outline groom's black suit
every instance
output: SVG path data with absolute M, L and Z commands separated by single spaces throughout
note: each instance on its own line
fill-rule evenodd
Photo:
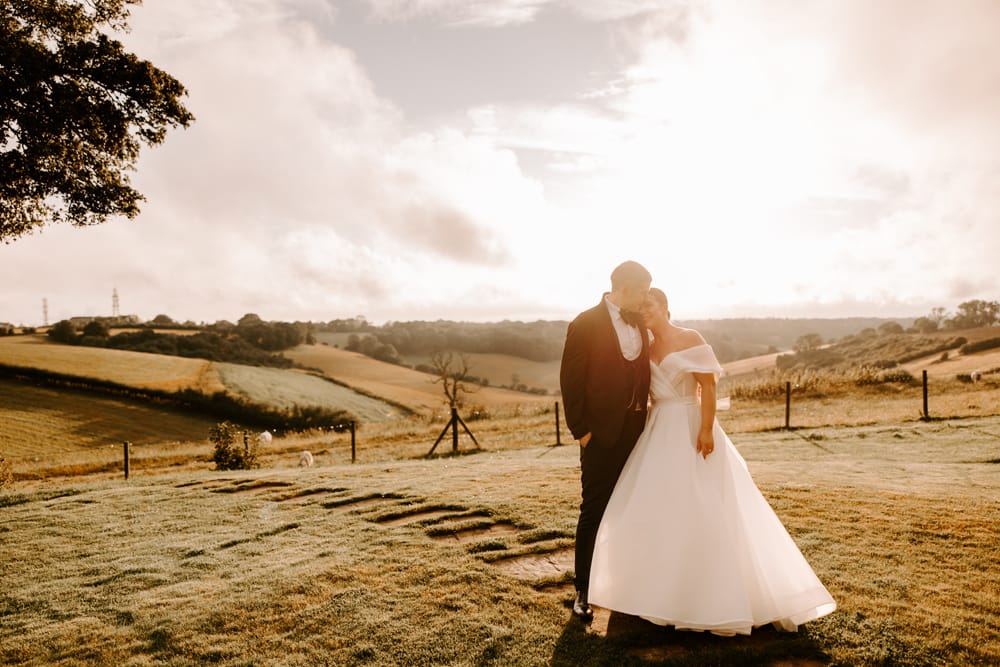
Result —
M 644 328 L 639 328 L 642 348 L 637 360 L 629 361 L 625 358 L 606 303 L 602 302 L 577 316 L 568 327 L 560 371 L 560 382 L 567 426 L 578 441 L 589 432 L 593 435 L 586 447 L 581 448 L 582 500 L 576 535 L 575 572 L 577 590 L 588 591 L 591 561 L 598 527 L 620 473 L 645 424 L 650 380 L 648 337 Z

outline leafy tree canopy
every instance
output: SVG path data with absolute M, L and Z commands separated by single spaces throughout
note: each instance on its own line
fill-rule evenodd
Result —
M 977 300 L 965 301 L 958 305 L 956 315 L 947 322 L 950 327 L 956 329 L 990 326 L 995 323 L 1000 315 L 1000 303 L 993 301 Z
M 69 223 L 79 226 L 99 224 L 116 215 L 134 218 L 144 197 L 131 186 L 127 171 L 133 171 L 141 144 L 154 145 L 162 142 L 169 127 L 188 126 L 194 118 L 178 100 L 187 93 L 180 82 L 128 51 L 107 33 L 126 29 L 130 5 L 140 4 L 141 0 L 7 0 L 0 2 L 0 220 L 0 239 L 7 243 L 49 223 Z

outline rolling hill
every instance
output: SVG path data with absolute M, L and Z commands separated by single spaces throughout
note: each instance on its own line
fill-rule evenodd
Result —
M 400 409 L 381 399 L 356 392 L 346 387 L 300 370 L 266 368 L 155 354 L 49 343 L 44 336 L 14 336 L 0 338 L 0 364 L 13 367 L 35 369 L 83 379 L 90 378 L 127 387 L 173 392 L 189 389 L 205 395 L 223 392 L 280 411 L 295 405 L 347 411 L 361 421 L 382 421 L 394 419 L 403 413 Z
M 440 385 L 434 382 L 432 376 L 406 367 L 376 360 L 361 354 L 322 344 L 318 345 L 302 345 L 285 352 L 286 356 L 301 365 L 319 370 L 326 376 L 371 395 L 382 397 L 391 402 L 403 405 L 416 412 L 426 412 L 442 409 L 444 397 Z M 530 405 L 547 404 L 555 401 L 553 397 L 541 396 L 492 387 L 484 387 L 467 396 L 467 404 L 480 404 L 488 408 L 511 408 L 517 405 Z M 542 366 L 549 362 L 533 362 L 510 357 L 519 368 Z M 505 355 L 469 355 L 474 359 L 472 373 L 476 375 L 479 371 L 475 360 L 481 357 L 500 357 Z

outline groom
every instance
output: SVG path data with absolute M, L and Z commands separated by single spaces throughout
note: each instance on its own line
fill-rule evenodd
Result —
M 604 512 L 623 467 L 645 425 L 650 379 L 647 335 L 638 313 L 651 285 L 651 274 L 635 261 L 625 261 L 611 273 L 611 293 L 605 293 L 601 303 L 577 316 L 568 326 L 560 372 L 560 382 L 567 426 L 580 444 L 582 499 L 576 534 L 575 579 L 577 594 L 573 609 L 574 615 L 587 622 L 593 617 L 587 597 L 592 557 L 598 529 Z

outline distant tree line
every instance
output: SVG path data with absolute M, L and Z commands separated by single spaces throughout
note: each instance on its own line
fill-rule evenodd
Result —
M 995 339 L 969 344 L 964 337 L 956 336 L 948 339 L 928 338 L 916 334 L 932 334 L 939 331 L 952 331 L 991 326 L 1000 321 L 1000 301 L 971 300 L 959 304 L 955 313 L 949 316 L 945 308 L 936 307 L 925 317 L 916 318 L 911 327 L 905 328 L 895 320 L 884 321 L 876 327 L 867 327 L 854 334 L 843 337 L 836 341 L 825 342 L 818 333 L 803 334 L 796 340 L 793 353 L 779 356 L 776 363 L 779 369 L 802 367 L 822 368 L 839 366 L 865 359 L 865 363 L 883 368 L 889 368 L 921 357 L 957 349 L 963 354 L 999 346 L 1000 340 Z M 875 351 L 881 351 L 883 358 L 873 359 Z
M 427 356 L 443 350 L 468 353 L 491 353 L 508 355 L 535 361 L 553 361 L 561 358 L 567 323 L 563 321 L 542 321 L 530 322 L 510 321 L 479 323 L 438 320 L 430 321 L 390 322 L 382 326 L 376 326 L 363 322 L 363 328 L 348 339 L 347 348 L 393 363 L 400 363 L 400 358 L 407 356 Z
M 1000 302 L 975 299 L 958 304 L 955 314 L 949 316 L 945 308 L 932 308 L 930 314 L 915 319 L 912 326 L 906 327 L 893 320 L 884 321 L 876 327 L 865 327 L 857 333 L 845 336 L 836 341 L 824 342 L 823 337 L 816 333 L 803 334 L 796 339 L 793 349 L 797 354 L 808 354 L 832 345 L 836 342 L 850 344 L 858 341 L 870 340 L 895 334 L 930 334 L 939 331 L 953 331 L 993 326 L 1000 320 Z M 941 350 L 952 349 L 966 343 L 965 338 L 955 338 L 950 341 L 962 340 L 957 345 L 951 344 Z
M 913 329 L 921 333 L 928 333 L 942 329 L 964 329 L 991 326 L 1000 320 L 1000 301 L 971 300 L 959 304 L 954 315 L 949 316 L 946 309 L 939 307 L 933 308 L 927 316 L 918 318 L 914 321 Z
M 266 322 L 254 314 L 246 314 L 236 325 L 224 321 L 211 325 L 196 333 L 185 335 L 157 332 L 150 328 L 142 328 L 111 335 L 107 326 L 101 321 L 91 321 L 80 331 L 70 320 L 61 320 L 48 330 L 48 337 L 55 342 L 168 355 L 250 365 L 286 368 L 292 366 L 292 361 L 276 352 L 313 341 L 306 325 L 281 322 Z M 163 314 L 149 323 L 161 328 L 172 323 L 177 328 L 187 328 L 174 322 Z

